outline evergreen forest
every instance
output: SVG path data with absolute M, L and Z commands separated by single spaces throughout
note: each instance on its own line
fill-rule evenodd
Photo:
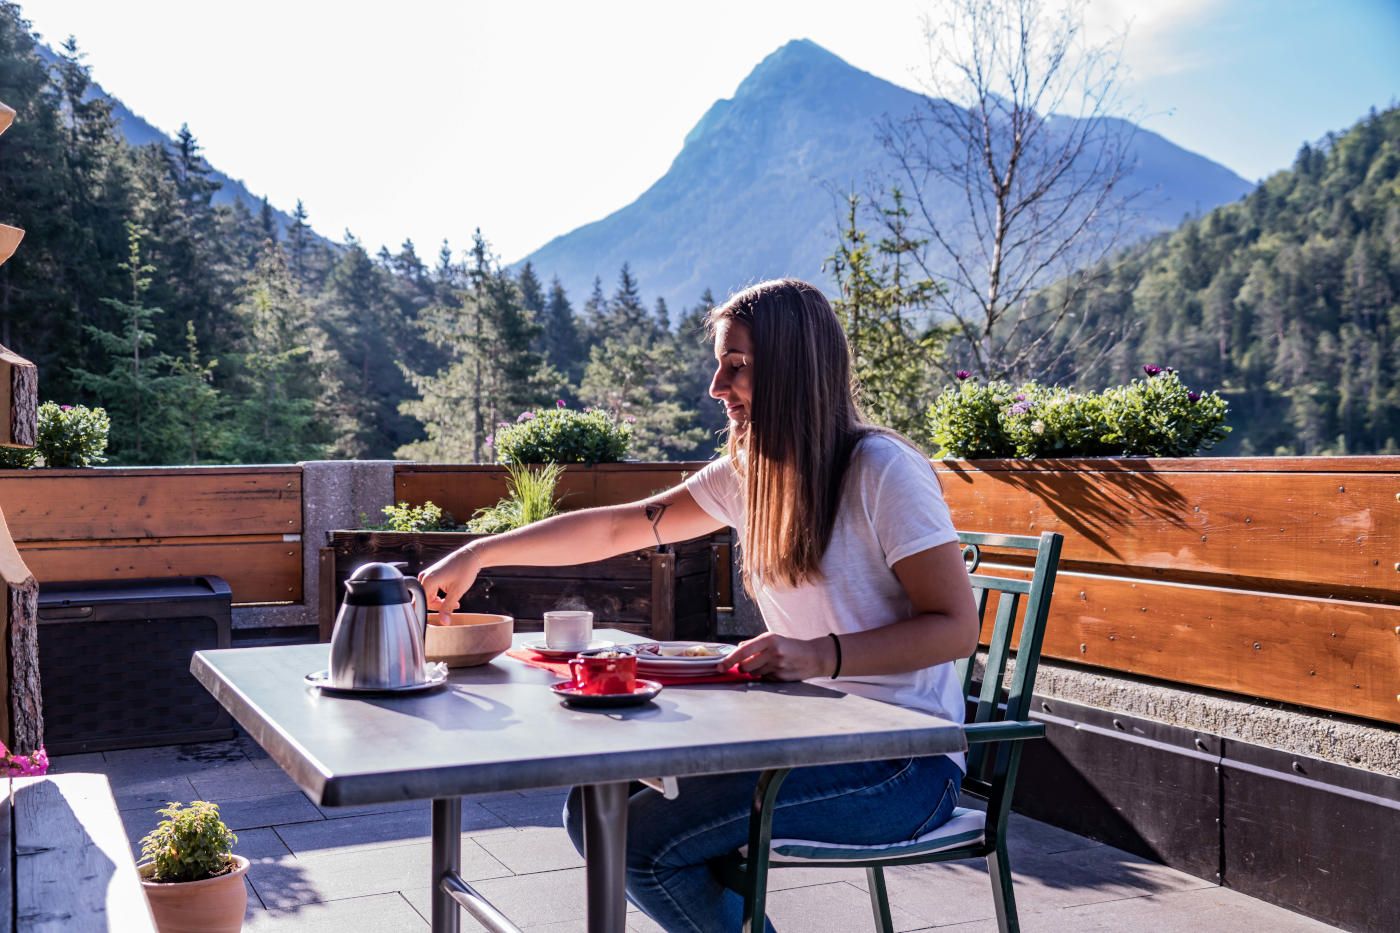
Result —
M 492 431 L 528 408 L 557 403 L 604 408 L 634 425 L 634 458 L 707 460 L 716 449 L 723 413 L 706 395 L 712 362 L 700 331 L 715 297 L 706 291 L 683 309 L 648 300 L 630 269 L 600 270 L 589 295 L 571 295 L 545 270 L 504 268 L 484 234 L 464 220 L 461 249 L 444 240 L 424 257 L 412 241 L 372 254 L 349 230 L 335 243 L 317 235 L 301 202 L 287 223 L 268 205 L 215 204 L 216 181 L 194 133 L 184 126 L 173 142 L 135 147 L 122 140 L 106 100 L 87 96 L 90 74 L 73 39 L 46 65 L 16 4 L 0 2 L 0 99 L 18 112 L 0 143 L 0 221 L 26 229 L 24 246 L 0 270 L 0 343 L 38 364 L 42 400 L 103 406 L 111 417 L 109 464 L 262 463 L 324 458 L 397 458 L 445 462 L 490 461 Z M 1090 288 L 1074 297 L 1076 321 L 1101 338 L 1070 346 L 1038 380 L 1098 389 L 1139 375 L 1143 362 L 1173 366 L 1192 384 L 1228 395 L 1234 434 L 1216 453 L 1400 453 L 1400 111 L 1391 109 L 1299 152 L 1296 162 L 1244 198 L 1129 250 L 1099 270 Z M 947 334 L 912 326 L 936 283 L 906 280 L 908 240 L 867 240 L 854 199 L 847 218 L 833 219 L 830 293 L 851 334 L 869 410 L 923 443 L 922 414 L 957 365 Z

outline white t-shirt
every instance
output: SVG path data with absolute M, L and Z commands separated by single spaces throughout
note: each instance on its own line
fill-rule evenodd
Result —
M 885 435 L 869 435 L 858 444 L 845 477 L 843 491 L 830 541 L 821 563 L 822 579 L 796 587 L 759 581 L 754 596 L 769 631 L 804 640 L 877 628 L 915 615 L 914 607 L 891 568 L 898 560 L 958 539 L 930 463 L 908 445 Z M 958 723 L 964 722 L 964 700 L 954 664 L 945 663 L 909 672 L 877 675 L 843 675 L 837 680 L 818 678 L 813 683 L 940 716 Z M 728 455 L 712 462 L 684 483 L 699 506 L 715 519 L 733 527 L 742 535 L 745 517 L 740 479 Z M 965 770 L 962 754 L 948 756 Z

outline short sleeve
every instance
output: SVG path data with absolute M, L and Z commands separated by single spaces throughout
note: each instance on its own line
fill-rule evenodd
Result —
M 867 511 L 886 563 L 890 567 L 906 557 L 940 545 L 956 541 L 957 536 L 936 475 L 928 461 L 920 454 L 900 441 L 878 436 L 862 445 L 861 456 L 867 460 L 862 466 L 861 484 Z
M 736 526 L 742 518 L 741 498 L 738 483 L 738 477 L 730 457 L 726 455 L 710 463 L 698 472 L 685 480 L 684 486 L 699 506 L 711 517 L 729 526 Z

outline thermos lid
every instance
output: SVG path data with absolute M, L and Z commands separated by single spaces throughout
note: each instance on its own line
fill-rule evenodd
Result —
M 346 582 L 347 594 L 344 602 L 349 605 L 368 606 L 404 604 L 410 602 L 410 594 L 403 575 L 394 564 L 380 562 L 370 562 L 358 567 Z

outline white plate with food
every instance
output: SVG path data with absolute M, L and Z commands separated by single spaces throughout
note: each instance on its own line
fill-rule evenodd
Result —
M 718 670 L 720 662 L 733 652 L 735 646 L 721 643 L 693 641 L 666 641 L 637 644 L 638 670 L 675 675 L 712 673 Z

